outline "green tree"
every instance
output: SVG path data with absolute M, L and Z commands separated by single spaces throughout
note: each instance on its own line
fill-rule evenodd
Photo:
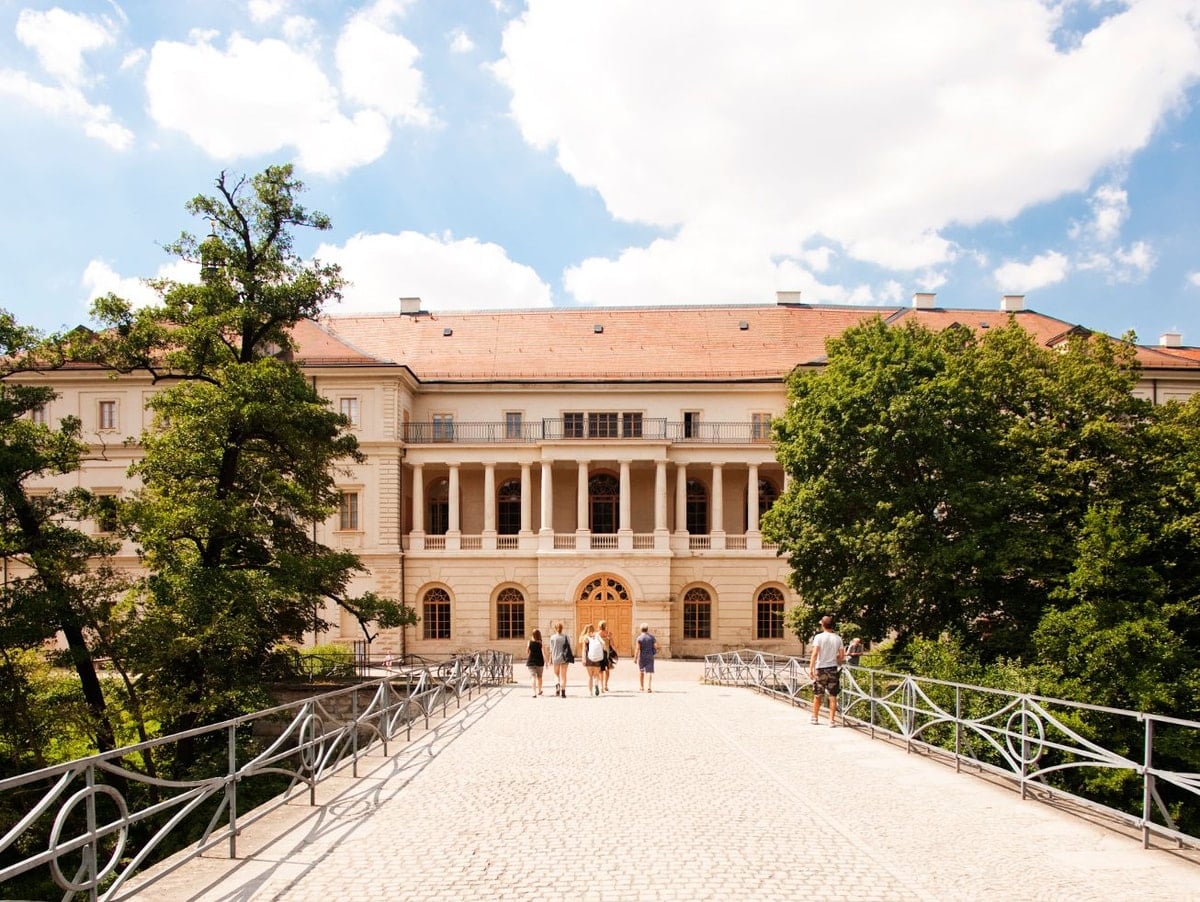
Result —
M 31 686 L 29 657 L 19 652 L 39 649 L 58 634 L 65 637 L 69 658 L 91 718 L 90 731 L 97 749 L 113 748 L 115 735 L 94 661 L 94 624 L 102 618 L 121 586 L 102 560 L 115 550 L 112 541 L 84 534 L 75 524 L 95 510 L 95 500 L 87 491 L 31 491 L 30 484 L 44 476 L 69 473 L 78 469 L 87 451 L 77 418 L 65 417 L 55 426 L 33 421 L 33 415 L 56 397 L 52 388 L 20 382 L 20 376 L 57 362 L 46 355 L 39 334 L 18 324 L 10 314 L 0 311 L 0 514 L 0 553 L 6 577 L 0 589 L 0 692 L 6 704 L 0 705 L 0 731 L 8 753 L 5 765 L 18 770 L 44 763 L 43 750 L 49 742 L 47 719 L 37 710 L 41 700 Z
M 371 594 L 354 597 L 346 589 L 362 563 L 352 553 L 335 551 L 313 541 L 308 526 L 337 509 L 336 468 L 362 458 L 345 419 L 333 411 L 291 359 L 293 328 L 337 298 L 343 282 L 337 267 L 302 261 L 293 251 L 292 228 L 329 228 L 327 217 L 307 211 L 296 199 L 303 186 L 288 167 L 279 165 L 248 179 L 219 175 L 216 196 L 197 196 L 186 207 L 210 223 L 211 233 L 201 241 L 184 232 L 167 250 L 201 266 L 200 283 L 155 282 L 163 303 L 138 310 L 113 295 L 98 301 L 93 313 L 108 329 L 71 349 L 122 371 L 144 370 L 165 387 L 150 401 L 156 423 L 142 438 L 144 457 L 131 470 L 143 482 L 122 513 L 124 527 L 143 550 L 147 570 L 136 625 L 121 637 L 128 656 L 137 662 L 151 699 L 172 730 L 225 717 L 266 702 L 261 685 L 278 644 L 313 628 L 317 604 L 329 598 L 368 625 L 387 627 L 413 622 L 415 613 L 398 602 Z
M 779 457 L 791 479 L 789 489 L 764 519 L 763 530 L 790 556 L 793 583 L 811 610 L 830 611 L 878 639 L 895 630 L 901 646 L 911 636 L 935 638 L 945 632 L 971 639 L 990 657 L 1027 655 L 1030 632 L 1073 566 L 1075 536 L 1088 501 L 1108 488 L 1127 426 L 1147 410 L 1129 394 L 1134 377 L 1130 360 L 1108 339 L 1076 336 L 1058 353 L 1041 348 L 1014 321 L 979 338 L 961 325 L 936 332 L 915 325 L 893 328 L 875 319 L 828 342 L 828 365 L 819 372 L 799 372 L 791 378 L 787 411 L 774 427 Z

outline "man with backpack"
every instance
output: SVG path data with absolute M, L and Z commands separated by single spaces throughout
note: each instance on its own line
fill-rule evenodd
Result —
M 834 618 L 827 614 L 820 621 L 822 631 L 814 636 L 812 642 L 813 648 L 810 659 L 809 675 L 813 682 L 813 709 L 811 723 L 818 724 L 823 695 L 829 697 L 829 720 L 831 728 L 836 726 L 837 697 L 840 692 L 840 670 L 845 658 L 845 649 L 842 638 L 834 631 Z

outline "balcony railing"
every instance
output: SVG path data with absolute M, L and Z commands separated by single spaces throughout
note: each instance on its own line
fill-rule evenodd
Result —
M 553 533 L 548 539 L 536 532 L 513 535 L 487 535 L 459 533 L 451 535 L 412 533 L 404 537 L 403 546 L 406 551 L 459 553 L 505 551 L 528 553 L 547 550 L 588 552 L 600 550 L 609 551 L 740 552 L 776 554 L 778 549 L 777 543 L 764 540 L 760 533 L 736 534 L 619 533 L 573 532 Z
M 647 418 L 634 423 L 603 421 L 596 422 L 559 418 L 547 418 L 539 421 L 518 423 L 495 421 L 473 422 L 411 422 L 403 427 L 403 441 L 412 444 L 461 444 L 534 443 L 545 441 L 664 441 L 676 443 L 718 444 L 770 444 L 770 426 L 762 422 L 678 422 L 655 418 Z

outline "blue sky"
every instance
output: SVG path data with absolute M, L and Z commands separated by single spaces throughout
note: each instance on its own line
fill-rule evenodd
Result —
M 86 322 L 89 300 L 110 290 L 144 303 L 146 276 L 194 277 L 161 249 L 182 231 L 205 231 L 183 211 L 187 198 L 210 191 L 218 172 L 253 173 L 272 163 L 292 162 L 308 187 L 305 203 L 332 216 L 332 231 L 297 236 L 301 253 L 340 263 L 352 284 L 334 312 L 395 310 L 400 297 L 420 296 L 430 310 L 596 305 L 773 302 L 777 290 L 799 291 L 811 303 L 908 304 L 914 291 L 936 291 L 941 306 L 994 308 L 1003 293 L 1024 293 L 1031 309 L 1117 335 L 1131 329 L 1148 344 L 1170 329 L 1200 346 L 1200 117 L 1200 1 L 923 0 L 919 3 L 746 0 L 381 0 L 357 4 L 326 0 L 0 1 L 0 150 L 6 195 L 0 225 L 0 306 L 44 331 Z

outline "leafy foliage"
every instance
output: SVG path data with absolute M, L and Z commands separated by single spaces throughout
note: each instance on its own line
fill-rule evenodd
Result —
M 387 627 L 413 622 L 413 612 L 393 600 L 348 594 L 349 581 L 364 567 L 354 554 L 332 550 L 312 540 L 311 525 L 336 510 L 338 468 L 362 459 L 344 418 L 332 411 L 291 358 L 293 329 L 339 296 L 342 280 L 336 267 L 302 261 L 293 254 L 292 227 L 329 228 L 326 216 L 307 211 L 296 199 L 303 186 L 281 165 L 248 179 L 217 178 L 217 195 L 194 197 L 187 209 L 209 221 L 213 232 L 201 241 L 185 233 L 167 249 L 202 268 L 199 284 L 156 281 L 162 304 L 137 310 L 113 295 L 98 301 L 93 313 L 108 329 L 73 342 L 69 351 L 123 371 L 144 370 L 166 388 L 154 395 L 155 428 L 141 438 L 145 457 L 130 469 L 143 483 L 122 512 L 123 526 L 142 549 L 150 574 L 142 583 L 137 615 L 119 639 L 124 655 L 137 663 L 147 698 L 173 729 L 217 720 L 265 703 L 260 676 L 269 670 L 278 643 L 325 625 L 316 614 L 329 598 L 356 616 L 370 639 L 369 624 Z

